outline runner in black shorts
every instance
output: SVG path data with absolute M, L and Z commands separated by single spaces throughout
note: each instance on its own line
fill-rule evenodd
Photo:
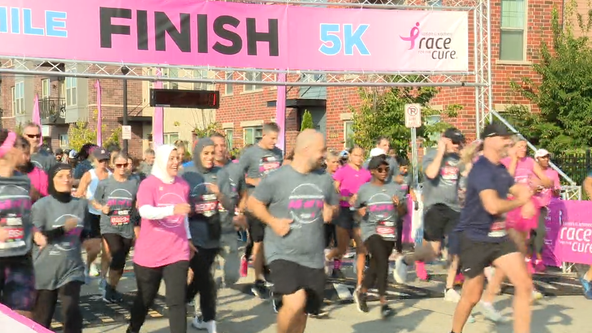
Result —
M 324 223 L 332 220 L 337 208 L 339 198 L 334 188 L 331 176 L 327 173 L 318 169 L 323 160 L 325 149 L 323 135 L 317 131 L 308 129 L 300 133 L 296 140 L 294 160 L 290 165 L 283 166 L 262 181 L 248 200 L 248 208 L 255 216 L 266 224 L 265 237 L 266 259 L 269 264 L 274 285 L 274 294 L 281 295 L 283 305 L 279 311 L 277 319 L 277 333 L 304 332 L 308 313 L 315 315 L 319 313 L 322 303 L 325 283 L 324 260 Z
M 514 183 L 514 179 L 500 161 L 510 144 L 511 133 L 501 124 L 495 123 L 486 126 L 483 132 L 483 155 L 473 166 L 468 176 L 465 206 L 462 208 L 461 220 L 455 231 L 460 233 L 460 260 L 465 280 L 462 294 L 453 318 L 452 333 L 461 333 L 464 326 L 473 308 L 481 298 L 485 278 L 483 269 L 492 264 L 507 276 L 515 288 L 514 313 L 514 333 L 530 333 L 530 304 L 533 285 L 526 268 L 524 255 L 519 252 L 515 244 L 507 235 L 506 228 L 505 213 L 522 206 L 522 213 L 525 217 L 534 215 L 535 209 L 531 201 L 532 191 L 526 186 Z M 511 201 L 506 199 L 510 193 L 515 199 Z
M 241 156 L 239 162 L 241 169 L 246 175 L 247 192 L 250 196 L 253 191 L 262 179 L 278 168 L 282 165 L 282 151 L 275 146 L 280 130 L 279 126 L 275 123 L 266 123 L 262 129 L 262 138 L 258 143 L 245 150 Z M 253 245 L 252 250 L 253 261 L 255 272 L 255 281 L 252 291 L 255 295 L 261 298 L 266 298 L 270 295 L 264 280 L 264 264 L 263 243 L 265 227 L 259 219 L 247 211 L 246 213 L 249 225 L 249 232 L 250 240 Z

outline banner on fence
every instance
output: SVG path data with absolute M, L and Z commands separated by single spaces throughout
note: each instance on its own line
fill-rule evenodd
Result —
M 468 12 L 322 8 L 281 5 L 265 5 L 212 1 L 156 0 L 89 0 L 85 1 L 67 0 L 40 1 L 32 0 L 0 0 L 0 56 L 59 59 L 120 64 L 171 65 L 308 70 L 371 71 L 467 72 L 469 59 Z
M 543 257 L 545 265 L 560 267 L 562 262 L 585 264 L 592 265 L 592 213 L 592 201 L 553 200 L 549 206 L 549 212 L 546 222 L 547 233 L 545 241 L 545 246 Z

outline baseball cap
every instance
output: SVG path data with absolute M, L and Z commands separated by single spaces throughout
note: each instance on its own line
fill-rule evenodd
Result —
M 55 155 L 62 155 L 64 153 L 62 149 L 61 148 L 57 148 L 55 151 Z
M 372 157 L 376 157 L 382 155 L 386 155 L 386 153 L 383 149 L 376 147 L 371 150 L 370 155 Z
M 368 170 L 374 170 L 378 168 L 382 165 L 386 165 L 388 166 L 389 164 L 386 158 L 386 155 L 382 154 L 383 155 L 379 155 L 372 157 L 368 163 Z
M 68 155 L 70 159 L 74 159 L 78 157 L 78 156 L 77 152 L 74 149 L 70 150 L 70 151 Z
M 465 142 L 465 138 L 461 131 L 456 128 L 452 127 L 453 128 L 449 128 L 444 132 L 443 137 L 447 138 L 451 140 L 453 144 L 460 144 Z
M 340 152 L 339 157 L 342 158 L 348 158 L 349 154 L 350 153 L 346 150 L 344 150 Z
M 535 154 L 535 158 L 545 157 L 546 156 L 550 156 L 550 152 L 545 149 L 538 149 Z
M 110 158 L 110 154 L 105 148 L 101 147 L 97 147 L 92 153 L 93 157 L 98 161 L 105 160 L 109 160 Z
M 500 123 L 492 123 L 485 126 L 482 133 L 482 137 L 483 139 L 492 137 L 501 136 L 511 136 L 516 134 L 508 129 L 506 126 Z

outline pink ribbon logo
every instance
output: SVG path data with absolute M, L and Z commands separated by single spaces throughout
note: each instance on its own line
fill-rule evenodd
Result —
M 400 37 L 402 40 L 410 42 L 410 46 L 408 50 L 410 50 L 414 49 L 416 39 L 419 37 L 420 31 L 418 27 L 419 27 L 419 22 L 416 22 L 415 26 L 411 29 L 408 37 L 406 37 L 400 36 Z

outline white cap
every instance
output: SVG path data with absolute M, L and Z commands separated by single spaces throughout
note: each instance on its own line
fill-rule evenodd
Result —
M 382 155 L 386 155 L 386 153 L 383 149 L 379 148 L 373 148 L 370 153 L 370 157 L 374 157 Z
M 339 155 L 341 158 L 345 158 L 349 156 L 349 152 L 346 150 L 342 150 L 344 151 L 341 151 Z
M 69 158 L 72 159 L 76 158 L 77 156 L 77 152 L 75 150 L 71 150 L 69 153 Z
M 541 158 L 539 157 L 549 156 L 550 154 L 547 150 L 543 149 L 538 149 L 540 150 L 537 150 L 535 154 L 535 158 Z

